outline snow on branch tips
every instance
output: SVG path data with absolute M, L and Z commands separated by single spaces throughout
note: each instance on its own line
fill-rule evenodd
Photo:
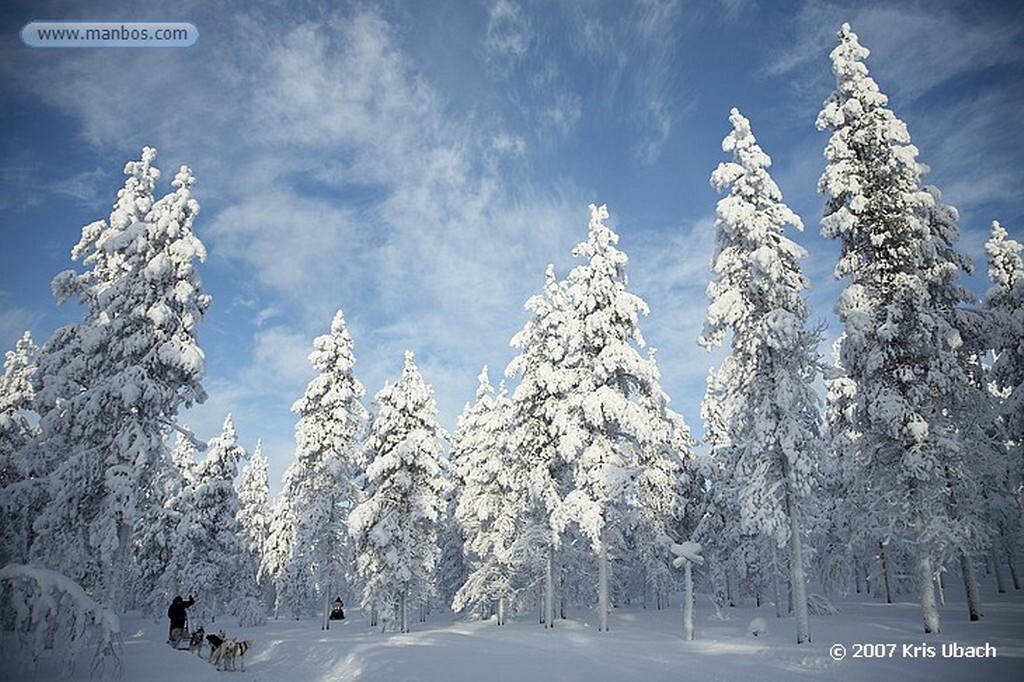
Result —
M 16 564 L 9 564 L 0 570 L 0 613 L 4 614 L 0 628 L 0 660 L 4 661 L 4 667 L 23 671 L 36 670 L 49 657 L 46 652 L 52 652 L 52 659 L 66 678 L 74 677 L 77 663 L 91 651 L 90 676 L 121 676 L 124 670 L 119 656 L 122 648 L 119 617 L 109 609 L 90 598 L 78 584 L 60 573 L 39 567 Z

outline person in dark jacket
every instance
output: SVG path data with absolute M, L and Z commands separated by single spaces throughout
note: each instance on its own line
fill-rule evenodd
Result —
M 172 645 L 182 636 L 187 620 L 187 609 L 195 603 L 194 597 L 189 596 L 188 601 L 184 601 L 180 595 L 174 597 L 167 614 L 170 620 L 169 641 Z
M 344 604 L 339 596 L 333 602 L 329 616 L 329 620 L 344 620 L 345 618 L 343 608 Z

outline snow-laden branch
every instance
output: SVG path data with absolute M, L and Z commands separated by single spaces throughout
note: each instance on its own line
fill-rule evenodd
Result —
M 200 439 L 191 431 L 170 420 L 160 420 L 163 425 L 168 427 L 182 435 L 198 452 L 205 452 L 209 445 L 204 441 Z
M 0 635 L 0 657 L 4 662 L 3 667 L 23 671 L 36 669 L 47 651 L 51 651 L 65 677 L 74 677 L 77 661 L 91 650 L 90 676 L 122 676 L 123 668 L 119 653 L 122 646 L 119 617 L 109 609 L 90 598 L 78 584 L 60 573 L 40 567 L 15 564 L 9 564 L 0 570 L 0 613 L 4 613 Z

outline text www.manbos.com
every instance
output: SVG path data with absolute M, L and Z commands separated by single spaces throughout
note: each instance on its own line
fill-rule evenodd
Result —
M 131 21 L 117 22 L 34 21 L 25 25 L 20 32 L 22 40 L 29 47 L 187 47 L 193 45 L 199 38 L 198 30 L 192 23 L 163 21 L 145 22 Z

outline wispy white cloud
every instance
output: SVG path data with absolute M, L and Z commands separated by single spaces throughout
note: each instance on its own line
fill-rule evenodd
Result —
M 608 98 L 634 137 L 631 148 L 635 160 L 642 165 L 651 165 L 657 161 L 678 120 L 685 115 L 689 103 L 680 97 L 684 92 L 678 88 L 676 59 L 683 19 L 682 4 L 676 0 L 643 0 L 631 5 L 629 10 L 615 16 L 593 13 L 590 7 L 576 6 L 571 24 L 574 28 L 573 44 L 597 63 L 600 80 L 604 83 Z
M 497 0 L 490 6 L 485 41 L 485 45 L 492 59 L 510 60 L 515 61 L 525 56 L 532 42 L 530 24 L 521 7 L 513 0 Z

